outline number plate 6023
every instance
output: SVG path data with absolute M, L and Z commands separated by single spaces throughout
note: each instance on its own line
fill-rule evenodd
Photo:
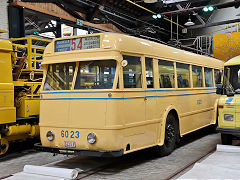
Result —
M 61 137 L 64 138 L 68 138 L 75 139 L 73 138 L 77 139 L 81 136 L 78 135 L 80 135 L 79 131 L 72 131 L 64 130 L 66 131 L 62 130 L 61 133 Z

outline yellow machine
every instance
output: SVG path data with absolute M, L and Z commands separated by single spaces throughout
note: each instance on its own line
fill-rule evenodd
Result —
M 41 144 L 36 145 L 37 149 L 44 151 L 56 153 L 96 156 L 118 156 L 149 147 L 156 146 L 159 154 L 164 155 L 170 154 L 174 149 L 179 137 L 202 128 L 216 123 L 217 97 L 215 90 L 215 72 L 223 71 L 223 62 L 216 59 L 188 52 L 150 41 L 120 34 L 108 33 L 101 33 L 74 37 L 56 39 L 47 46 L 44 52 L 43 68 L 44 72 L 43 84 L 40 95 L 40 132 Z
M 217 94 L 221 94 L 221 96 L 218 103 L 218 113 L 219 111 L 218 120 L 218 128 L 217 130 L 221 133 L 222 143 L 222 144 L 231 145 L 232 143 L 233 138 L 240 137 L 240 56 L 238 56 L 231 59 L 224 64 L 224 71 L 223 82 L 222 84 L 218 84 L 217 89 Z
M 0 39 L 0 156 L 6 153 L 9 147 L 9 142 L 11 142 L 39 136 L 39 128 L 38 124 L 39 112 L 39 93 L 41 85 L 42 75 L 43 71 L 40 66 L 42 56 L 44 48 L 39 46 L 35 46 L 31 43 L 34 41 L 43 41 L 43 43 L 49 43 L 50 41 L 46 40 L 42 40 L 35 38 L 27 37 L 29 38 L 23 38 L 7 40 Z

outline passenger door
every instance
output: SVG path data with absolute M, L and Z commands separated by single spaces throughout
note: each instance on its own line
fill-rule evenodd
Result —
M 154 58 L 145 57 L 145 68 L 146 86 L 146 92 L 145 96 L 146 96 L 145 100 L 146 110 L 146 121 L 150 122 L 151 121 L 157 120 L 157 107 L 156 109 L 157 102 L 157 98 L 156 96 L 157 94 L 155 90 L 157 83 L 156 85 L 157 80 L 155 78 L 157 77 L 155 77 L 157 73 L 155 73 L 157 70 L 157 60 L 152 59 Z
M 128 64 L 124 67 L 123 68 L 123 75 L 124 97 L 124 112 L 123 110 L 124 115 L 125 125 L 128 126 L 137 126 L 142 124 L 140 123 L 144 123 L 145 119 L 145 92 L 143 88 L 142 69 L 142 60 L 140 56 L 135 56 L 123 55 L 123 60 L 127 60 Z

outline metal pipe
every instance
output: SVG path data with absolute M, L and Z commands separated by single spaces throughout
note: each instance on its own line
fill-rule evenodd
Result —
M 171 25 L 171 41 L 173 39 L 172 32 L 173 31 L 172 26 L 172 22 Z M 171 16 L 171 22 L 172 20 L 172 14 Z
M 14 125 L 10 126 L 5 129 L 5 135 L 8 136 L 12 136 L 24 134 L 27 134 L 33 137 L 36 136 L 38 136 L 40 131 L 39 130 L 39 126 L 37 125 L 23 124 L 25 125 Z
M 138 4 L 133 2 L 130 0 L 125 0 L 128 2 L 136 6 L 149 12 L 153 14 L 158 14 L 154 12 Z M 172 21 L 165 17 L 163 17 L 163 19 L 177 25 L 178 26 L 182 27 L 183 28 L 185 27 L 177 23 Z
M 233 23 L 238 22 L 240 22 L 240 18 L 236 19 L 228 20 L 224 21 L 211 23 L 207 23 L 204 25 L 198 25 L 189 27 L 186 29 L 196 29 L 209 27 L 221 25 Z
M 178 35 L 178 25 L 177 27 L 177 42 L 179 38 Z M 178 14 L 177 16 L 177 24 L 178 22 Z
M 206 46 L 205 51 L 206 49 L 206 53 L 207 55 L 207 51 L 208 39 L 209 38 L 205 37 L 206 39 Z
M 161 13 L 163 15 L 174 14 L 187 13 L 191 11 L 202 9 L 206 6 L 198 6 L 200 7 L 195 7 L 187 9 L 181 10 L 170 11 Z M 236 0 L 234 1 L 222 3 L 210 5 L 207 6 L 214 6 L 215 8 L 219 8 L 218 9 L 231 7 L 235 5 L 240 5 L 240 0 Z

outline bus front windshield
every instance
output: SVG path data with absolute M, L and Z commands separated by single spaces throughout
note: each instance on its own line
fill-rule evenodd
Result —
M 224 84 L 225 94 L 230 94 L 235 93 L 240 94 L 240 66 L 238 65 L 234 66 L 226 66 L 224 69 Z
M 95 60 L 93 61 L 80 61 L 79 64 L 74 89 L 112 89 L 115 75 L 116 67 L 116 61 L 114 60 Z M 49 90 L 71 90 L 74 79 L 74 75 L 76 67 L 76 63 L 75 62 L 73 63 L 51 64 L 48 67 L 48 69 L 43 89 L 44 90 L 48 91 Z
M 114 78 L 116 69 L 116 61 L 114 60 L 96 60 L 94 61 L 80 61 L 76 80 L 75 87 L 74 89 L 112 89 L 113 87 Z

